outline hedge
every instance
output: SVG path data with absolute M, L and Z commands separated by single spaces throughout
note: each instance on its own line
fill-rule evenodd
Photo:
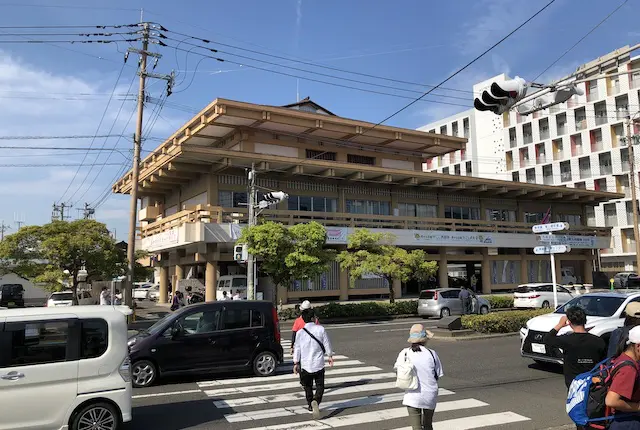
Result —
M 486 315 L 467 315 L 462 317 L 462 325 L 464 329 L 469 329 L 478 332 L 487 334 L 496 333 L 507 333 L 518 332 L 526 323 L 530 319 L 536 316 L 546 314 L 551 311 L 547 309 L 543 310 L 512 311 L 508 311 L 496 313 L 490 313 Z
M 488 295 L 483 297 L 488 300 L 490 304 L 492 309 L 509 309 L 513 308 L 513 296 L 509 295 Z
M 417 300 L 399 301 L 394 303 L 378 302 L 348 303 L 342 304 L 332 303 L 325 305 L 314 307 L 314 310 L 319 319 L 357 317 L 380 317 L 400 315 L 413 315 L 417 314 Z M 300 313 L 294 308 L 287 308 L 281 310 L 279 313 L 280 320 L 294 320 Z

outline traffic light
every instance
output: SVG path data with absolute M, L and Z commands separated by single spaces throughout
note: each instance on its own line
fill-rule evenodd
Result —
M 567 101 L 575 95 L 583 95 L 584 91 L 576 85 L 570 85 L 568 86 L 554 89 L 547 93 L 541 96 L 536 98 L 532 101 L 519 104 L 516 111 L 522 115 L 528 115 L 534 112 L 549 108 L 550 107 Z
M 237 262 L 241 263 L 245 263 L 248 259 L 248 245 L 246 244 L 243 244 L 239 245 L 235 245 L 234 248 L 234 260 Z
M 263 209 L 269 206 L 274 205 L 288 198 L 288 194 L 284 192 L 280 191 L 271 192 L 264 194 L 263 199 L 258 204 L 259 208 Z
M 483 91 L 480 98 L 475 98 L 474 103 L 475 110 L 483 111 L 489 111 L 499 115 L 507 111 L 518 101 L 525 97 L 527 89 L 527 85 L 525 80 L 517 76 L 513 79 L 498 83 L 493 81 L 488 90 Z

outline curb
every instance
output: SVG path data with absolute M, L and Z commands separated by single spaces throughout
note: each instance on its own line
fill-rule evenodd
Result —
M 400 319 L 419 318 L 418 314 L 404 314 L 402 315 L 379 316 L 361 317 L 353 317 L 331 318 L 322 319 L 321 323 L 331 324 L 352 323 L 364 322 L 373 321 L 384 321 Z M 280 319 L 280 322 L 294 322 L 296 319 Z
M 433 340 L 452 341 L 466 341 L 486 339 L 513 337 L 519 335 L 519 332 L 514 332 L 510 333 L 486 334 L 476 334 L 465 336 L 454 337 L 450 337 L 434 336 Z

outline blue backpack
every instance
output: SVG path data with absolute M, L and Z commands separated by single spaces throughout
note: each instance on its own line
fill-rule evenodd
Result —
M 634 362 L 629 359 L 613 365 L 613 358 L 608 358 L 595 365 L 591 371 L 583 373 L 577 376 L 570 385 L 566 405 L 566 410 L 569 416 L 576 425 L 581 426 L 585 426 L 589 429 L 602 430 L 609 428 L 609 422 L 613 417 L 609 414 L 610 410 L 606 407 L 605 400 L 606 396 L 615 374 L 622 368 L 628 366 L 635 366 Z

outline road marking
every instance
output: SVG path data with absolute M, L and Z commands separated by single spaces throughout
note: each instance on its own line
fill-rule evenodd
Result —
M 378 330 L 374 330 L 374 333 L 380 333 L 393 332 L 406 331 L 406 328 L 401 328 L 399 329 L 388 329 Z M 424 327 L 428 329 L 434 327 Z
M 276 384 L 270 384 L 242 387 L 228 388 L 204 391 L 209 397 L 257 392 L 271 391 L 291 389 L 300 387 L 300 381 L 293 381 Z M 369 381 L 395 378 L 397 373 L 393 373 L 381 373 L 366 375 L 355 375 L 329 379 L 325 381 L 325 386 L 347 383 L 365 383 Z
M 530 418 L 525 417 L 512 412 L 504 412 L 502 413 L 497 413 L 472 416 L 467 417 L 434 422 L 433 426 L 434 430 L 469 430 L 492 426 L 509 424 L 519 422 L 530 421 Z M 412 430 L 412 427 L 405 427 L 394 430 Z
M 352 366 L 364 364 L 364 363 L 358 360 L 346 360 L 342 361 L 335 361 L 334 363 L 334 367 Z M 292 369 L 293 367 L 293 362 L 289 361 L 278 366 L 278 369 Z M 264 380 L 264 378 L 260 378 L 260 379 Z M 325 367 L 328 368 L 328 366 Z
M 221 409 L 234 408 L 262 404 L 294 402 L 300 400 L 304 400 L 306 395 L 302 392 L 291 393 L 278 395 L 254 397 L 246 397 L 234 399 L 218 400 L 213 402 L 215 407 Z M 346 387 L 330 389 L 324 392 L 324 398 L 329 397 L 355 393 L 378 392 L 386 390 L 395 389 L 395 382 L 390 382 L 386 383 L 379 383 Z M 456 394 L 454 392 L 440 388 L 438 392 L 438 396 L 443 396 Z
M 197 384 L 201 387 L 230 386 L 229 385 L 243 384 L 255 382 L 265 383 L 265 377 L 248 377 L 246 378 L 206 381 Z M 383 369 L 373 366 L 362 366 L 362 367 L 334 369 L 326 369 L 325 374 L 330 376 L 333 375 L 355 373 L 366 373 L 380 371 Z M 291 373 L 268 377 L 268 381 L 298 380 L 300 376 Z M 358 364 L 364 364 L 356 360 Z
M 335 360 L 341 360 L 348 359 L 348 357 L 343 355 L 334 355 L 333 358 Z M 293 358 L 291 354 L 284 354 L 283 358 L 289 360 Z M 325 356 L 325 362 L 328 361 L 328 357 Z
M 336 325 L 332 325 L 322 326 L 327 330 L 343 329 L 356 328 L 367 328 L 383 326 L 390 325 L 405 325 L 408 327 L 413 324 L 420 320 L 414 319 L 408 319 L 404 321 L 394 322 L 371 322 L 355 323 Z M 287 332 L 291 334 L 292 330 L 289 329 L 285 330 L 281 330 L 281 332 Z
M 148 398 L 157 397 L 169 396 L 196 393 L 201 393 L 202 391 L 198 389 L 194 389 L 192 390 L 188 390 L 172 392 L 168 392 L 156 393 L 136 395 L 132 396 L 132 399 Z

